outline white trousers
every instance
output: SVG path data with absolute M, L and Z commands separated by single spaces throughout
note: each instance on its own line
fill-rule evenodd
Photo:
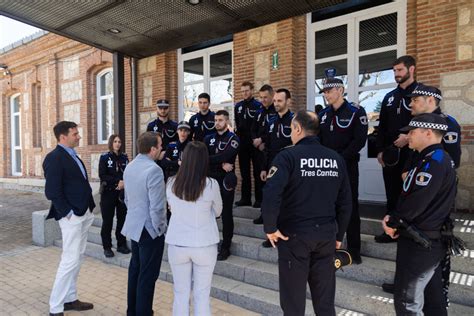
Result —
M 70 220 L 65 217 L 58 221 L 62 235 L 62 251 L 61 260 L 59 264 L 49 303 L 50 307 L 50 313 L 59 313 L 64 311 L 64 303 L 72 302 L 77 299 L 77 292 L 76 283 L 86 248 L 88 231 L 94 219 L 94 215 L 89 210 L 82 216 L 71 215 Z
M 194 315 L 199 316 L 211 316 L 210 301 L 210 292 L 213 272 L 216 264 L 217 254 L 217 244 L 206 247 L 182 247 L 171 245 L 168 246 L 168 259 L 172 270 L 174 287 L 173 316 L 182 316 L 189 315 L 189 311 L 191 288 L 193 292 Z

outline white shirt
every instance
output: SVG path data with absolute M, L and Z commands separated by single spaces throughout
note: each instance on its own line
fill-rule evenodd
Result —
M 172 188 L 175 178 L 173 177 L 168 180 L 166 191 L 167 200 L 172 214 L 168 227 L 165 241 L 169 244 L 178 246 L 191 247 L 205 247 L 219 242 L 219 233 L 216 220 L 220 215 L 222 211 L 222 200 L 218 183 L 215 179 L 207 178 L 205 187 L 202 194 L 196 201 L 192 202 L 186 201 L 179 198 L 172 192 Z

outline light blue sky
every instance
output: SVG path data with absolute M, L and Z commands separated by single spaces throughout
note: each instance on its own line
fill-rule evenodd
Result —
M 4 16 L 0 16 L 0 49 L 21 39 L 28 36 L 40 31 L 40 29 L 31 26 L 11 19 Z

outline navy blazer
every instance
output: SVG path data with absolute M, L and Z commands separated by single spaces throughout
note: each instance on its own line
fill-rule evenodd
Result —
M 95 204 L 92 194 L 92 189 L 87 178 L 85 178 L 76 162 L 65 149 L 58 145 L 57 147 L 46 156 L 43 162 L 43 169 L 46 180 L 45 189 L 45 194 L 48 200 L 52 202 L 47 219 L 52 218 L 59 220 L 68 215 L 71 210 L 78 216 L 84 215 L 87 209 L 94 210 Z M 85 171 L 86 168 L 81 160 Z

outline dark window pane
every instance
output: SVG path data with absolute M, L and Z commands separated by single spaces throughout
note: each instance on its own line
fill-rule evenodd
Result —
M 13 100 L 13 113 L 19 112 L 20 110 L 19 97 L 15 97 Z
M 319 31 L 315 32 L 315 58 L 318 59 L 345 54 L 347 53 L 347 25 L 343 25 Z
M 338 60 L 325 63 L 317 64 L 315 66 L 315 79 L 318 79 L 325 78 L 325 70 L 329 68 L 335 68 L 336 70 L 336 77 L 339 78 L 347 75 L 347 60 L 345 59 L 341 59 L 343 60 Z
M 107 99 L 103 99 L 105 100 L 101 100 L 101 112 L 102 120 L 101 124 L 102 134 L 102 141 L 106 141 L 108 136 L 108 126 L 109 122 L 108 114 Z
M 184 73 L 184 82 L 191 82 L 201 80 L 203 80 L 203 57 L 193 59 L 184 61 L 183 65 Z
M 360 22 L 360 29 L 359 50 L 363 51 L 397 44 L 397 13 L 390 14 L 366 20 Z
M 380 53 L 360 57 L 359 66 L 359 86 L 370 86 L 395 82 L 393 74 L 392 63 L 397 57 L 397 50 Z
M 14 142 L 14 146 L 20 146 L 20 119 L 19 115 L 14 115 L 14 136 L 13 134 Z
M 22 163 L 21 150 L 17 149 L 14 153 L 15 157 L 14 166 L 14 171 L 17 173 L 21 173 L 21 165 Z
M 210 58 L 210 75 L 211 77 L 215 77 L 232 74 L 232 53 L 229 49 L 229 51 L 227 51 L 211 55 Z

